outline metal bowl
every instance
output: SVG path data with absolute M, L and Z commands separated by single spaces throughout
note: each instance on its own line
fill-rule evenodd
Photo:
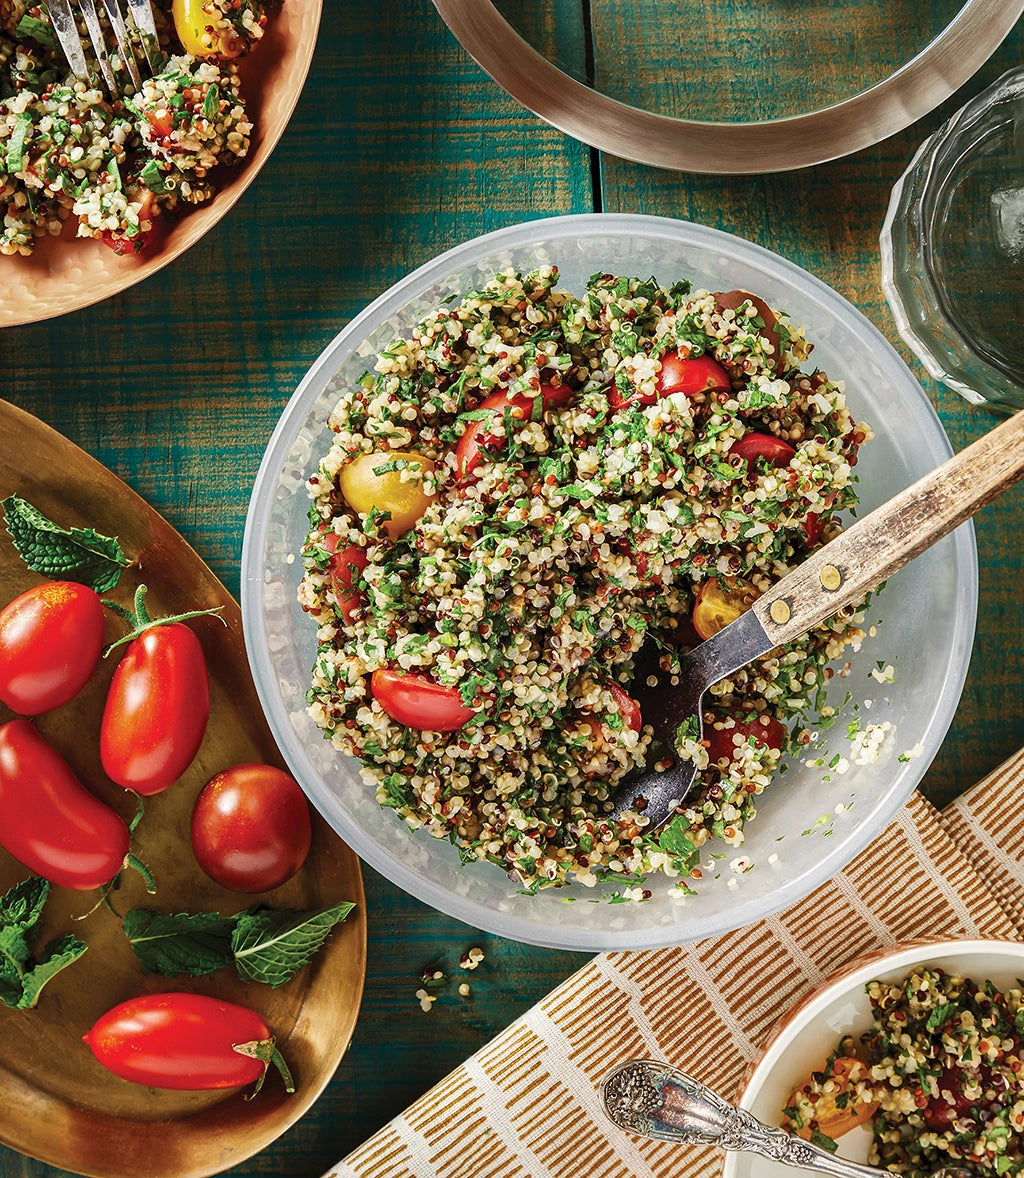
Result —
M 900 6 L 902 36 L 883 35 L 872 60 L 865 49 L 860 72 L 851 69 L 851 58 L 893 12 L 893 3 L 842 5 L 840 21 L 830 26 L 823 16 L 796 6 L 736 6 L 749 14 L 737 37 L 748 41 L 735 55 L 743 69 L 732 68 L 727 45 L 710 61 L 707 56 L 706 35 L 717 33 L 734 6 L 687 6 L 665 1 L 588 6 L 592 17 L 611 9 L 615 17 L 604 28 L 608 48 L 603 54 L 592 24 L 581 24 L 543 4 L 535 17 L 530 4 L 516 4 L 514 24 L 489 0 L 434 0 L 435 7 L 465 49 L 505 90 L 540 117 L 578 140 L 627 160 L 681 171 L 722 174 L 752 174 L 793 170 L 849 155 L 900 131 L 936 107 L 973 75 L 1006 37 L 1024 9 L 1024 0 L 968 0 L 936 34 L 919 46 L 913 37 L 926 27 L 927 15 L 918 4 Z M 786 66 L 795 72 L 786 89 L 806 97 L 810 109 L 777 118 L 758 113 L 770 107 L 784 47 L 809 26 L 818 29 L 819 60 L 835 61 L 841 53 L 844 67 L 831 72 L 834 79 L 855 79 L 863 88 L 836 101 L 823 92 L 811 58 L 791 55 Z M 693 118 L 693 105 L 715 110 L 729 86 L 746 77 L 753 81 L 744 91 L 750 112 L 730 122 Z M 618 86 L 616 78 L 635 77 L 649 55 L 663 48 L 669 36 L 672 48 L 645 83 Z M 683 96 L 676 104 L 661 101 L 670 89 Z M 608 79 L 596 80 L 603 59 Z M 663 112 L 667 104 L 687 116 Z M 622 48 L 644 43 L 639 53 Z M 685 70 L 697 76 L 685 86 Z M 748 67 L 755 59 L 765 72 Z M 624 100 L 610 96 L 610 91 L 629 96 Z M 896 58 L 890 73 L 888 53 Z M 530 21 L 530 39 L 522 34 Z

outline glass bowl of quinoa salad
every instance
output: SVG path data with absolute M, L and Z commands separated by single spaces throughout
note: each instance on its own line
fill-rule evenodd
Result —
M 533 222 L 466 243 L 410 275 L 355 319 L 320 357 L 292 399 L 267 450 L 253 493 L 243 550 L 243 617 L 256 683 L 282 749 L 313 801 L 368 862 L 429 903 L 476 926 L 536 943 L 583 949 L 643 947 L 697 938 L 750 922 L 803 896 L 865 846 L 915 787 L 947 728 L 965 676 L 977 592 L 973 535 L 964 529 L 895 579 L 866 611 L 836 621 L 798 647 L 718 688 L 703 755 L 713 762 L 662 836 L 601 823 L 606 792 L 646 750 L 641 688 L 630 684 L 631 659 L 649 631 L 671 648 L 691 646 L 835 528 L 855 497 L 870 508 L 948 456 L 948 444 L 923 393 L 886 341 L 839 296 L 785 260 L 729 235 L 669 219 L 598 214 Z M 390 519 L 359 499 L 383 479 L 398 493 Z M 658 381 L 691 379 L 695 363 L 700 389 L 659 395 Z M 930 694 L 899 689 L 902 677 L 936 685 Z
M 874 1165 L 905 1178 L 923 1178 L 942 1165 L 967 1160 L 981 1175 L 1024 1172 L 1024 1087 L 1020 1075 L 1024 947 L 1014 942 L 966 940 L 895 945 L 856 958 L 805 996 L 777 1026 L 748 1075 L 739 1103 L 769 1124 L 783 1125 L 830 1149 L 829 1132 L 840 1156 Z M 780 1178 L 789 1170 L 769 1160 L 729 1153 L 723 1163 L 722 1178 Z
M 89 83 L 71 75 L 43 7 L 21 0 L 0 0 L 0 269 L 0 326 L 31 322 L 78 309 L 122 291 L 172 261 L 209 231 L 239 198 L 277 144 L 302 89 L 314 48 L 321 6 L 318 0 L 152 0 L 159 40 L 154 71 L 138 88 L 124 75 L 121 98 L 112 100 L 98 71 Z

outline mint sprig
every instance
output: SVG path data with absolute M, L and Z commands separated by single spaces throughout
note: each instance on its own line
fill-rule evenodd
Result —
M 0 501 L 9 534 L 24 563 L 32 570 L 52 579 L 74 581 L 89 586 L 99 593 L 113 589 L 120 579 L 121 571 L 131 563 L 125 555 L 117 538 L 105 536 L 91 528 L 65 528 L 49 519 L 33 505 L 17 495 L 11 495 Z
M 64 935 L 49 942 L 37 958 L 33 955 L 31 946 L 49 891 L 49 881 L 34 877 L 15 885 L 0 898 L 0 1003 L 16 1009 L 31 1009 L 37 1004 L 41 991 L 50 980 L 85 953 L 87 946 L 73 935 Z
M 144 971 L 172 977 L 182 974 L 202 976 L 233 964 L 241 980 L 261 982 L 275 988 L 285 984 L 316 955 L 335 926 L 346 918 L 355 905 L 345 901 L 321 909 L 306 911 L 257 906 L 230 917 L 222 917 L 215 913 L 158 914 L 142 907 L 131 910 L 124 919 L 124 931 Z

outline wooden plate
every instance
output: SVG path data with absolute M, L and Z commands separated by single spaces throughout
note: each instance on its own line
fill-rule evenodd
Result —
M 265 37 L 239 65 L 246 104 L 254 128 L 249 155 L 234 169 L 219 169 L 215 198 L 169 221 L 166 233 L 154 239 L 140 255 L 121 257 L 97 240 L 77 239 L 70 224 L 60 237 L 39 242 L 33 257 L 0 257 L 0 327 L 36 322 L 89 306 L 123 291 L 155 273 L 190 248 L 226 215 L 258 174 L 282 136 L 301 93 L 312 60 L 322 9 L 322 0 L 285 0 L 270 11 Z
M 327 1084 L 347 1047 L 357 1016 L 365 972 L 366 926 L 360 862 L 311 808 L 314 834 L 310 856 L 298 875 L 277 890 L 254 897 L 222 890 L 200 871 L 191 852 L 187 827 L 196 794 L 214 773 L 232 764 L 253 761 L 283 764 L 264 720 L 246 660 L 239 607 L 205 564 L 169 525 L 115 475 L 44 423 L 0 400 L 0 498 L 16 492 L 64 526 L 90 526 L 119 538 L 126 553 L 138 560 L 108 597 L 129 605 L 140 580 L 147 585 L 151 616 L 221 605 L 227 626 L 208 616 L 191 622 L 205 649 L 211 684 L 210 723 L 197 759 L 179 782 L 149 800 L 132 842 L 157 879 L 157 894 L 147 897 L 141 878 L 129 870 L 112 899 L 120 914 L 140 904 L 162 912 L 238 911 L 256 902 L 306 910 L 349 899 L 357 906 L 308 967 L 280 989 L 239 982 L 231 970 L 195 979 L 143 975 L 115 916 L 101 907 L 82 921 L 73 919 L 93 907 L 98 895 L 52 888 L 39 943 L 71 930 L 89 945 L 83 957 L 50 982 L 34 1011 L 0 1010 L 0 1142 L 53 1165 L 101 1178 L 143 1178 L 158 1171 L 165 1178 L 198 1178 L 228 1168 L 259 1151 L 301 1117 Z M 245 1100 L 242 1093 L 180 1093 L 133 1085 L 104 1071 L 81 1039 L 98 1016 L 115 1004 L 143 992 L 189 990 L 236 1001 L 261 1011 L 293 1072 L 297 1090 L 290 1097 L 273 1074 L 255 1099 Z M 98 759 L 98 732 L 106 691 L 117 657 L 110 656 L 76 700 L 36 720 L 38 728 L 72 765 L 84 783 L 128 819 L 135 811 L 134 797 L 105 778 Z M 43 580 L 26 569 L 0 526 L 0 602 Z M 29 876 L 27 869 L 0 849 L 0 891 Z M 108 638 L 124 633 L 123 624 L 109 612 Z M 0 705 L 0 723 L 13 716 Z

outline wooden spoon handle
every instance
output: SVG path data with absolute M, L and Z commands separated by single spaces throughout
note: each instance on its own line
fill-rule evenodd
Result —
M 1019 412 L 859 521 L 841 535 L 818 550 L 756 601 L 753 610 L 776 646 L 793 641 L 847 605 L 859 603 L 868 592 L 1024 476 L 1024 412 Z

